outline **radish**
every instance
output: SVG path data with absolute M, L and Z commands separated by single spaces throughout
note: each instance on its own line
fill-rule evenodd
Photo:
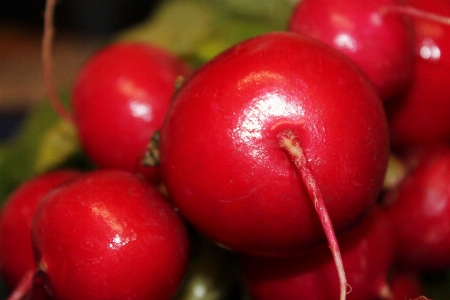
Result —
M 10 289 L 14 289 L 22 280 L 26 273 L 35 269 L 35 265 L 30 235 L 32 219 L 36 208 L 44 195 L 54 187 L 79 175 L 79 171 L 69 170 L 61 170 L 45 173 L 37 176 L 23 183 L 8 197 L 1 211 L 0 220 L 0 272 L 2 277 Z
M 82 67 L 73 86 L 72 103 L 74 121 L 82 144 L 89 157 L 101 168 L 111 168 L 134 171 L 151 137 L 161 126 L 174 91 L 177 78 L 189 74 L 190 70 L 188 66 L 180 60 L 166 51 L 144 43 L 119 43 L 110 45 L 98 52 Z M 148 176 L 154 181 L 158 181 L 158 169 Z
M 450 210 L 450 187 L 449 183 L 450 177 L 450 149 L 447 145 L 440 147 L 431 147 L 420 152 L 420 157 L 415 159 L 409 158 L 410 161 L 415 161 L 417 165 L 399 186 L 385 193 L 383 201 L 389 216 L 394 222 L 399 241 L 399 262 L 403 268 L 421 272 L 430 272 L 450 268 L 450 258 L 448 254 L 450 250 L 450 221 L 448 217 Z
M 390 128 L 393 145 L 396 151 L 411 147 L 421 146 L 427 144 L 439 142 L 446 142 L 450 140 L 450 124 L 447 119 L 450 112 L 450 89 L 448 83 L 450 79 L 450 31 L 449 18 L 432 19 L 425 17 L 412 18 L 416 35 L 415 50 L 415 55 L 412 84 L 401 100 L 388 105 L 387 109 L 390 121 Z M 450 2 L 445 0 L 408 0 L 407 4 L 415 9 L 450 17 Z
M 161 126 L 179 78 L 187 76 L 192 72 L 191 66 L 184 61 L 167 50 L 150 44 L 139 42 L 119 42 L 110 44 L 102 48 L 86 61 L 79 71 L 72 86 L 71 101 L 72 112 L 62 106 L 52 83 L 51 60 L 52 25 L 54 0 L 47 1 L 43 49 L 44 78 L 49 96 L 57 112 L 63 117 L 71 121 L 76 127 L 81 144 L 89 157 L 98 167 L 108 169 L 119 169 L 139 173 L 151 181 L 156 183 L 160 181 L 159 167 L 142 167 L 141 161 L 151 137 Z
M 376 201 L 381 189 L 389 155 L 388 128 L 382 103 L 372 85 L 354 64 L 335 50 L 319 42 L 288 32 L 272 32 L 243 42 L 231 48 L 200 68 L 176 94 L 161 131 L 160 139 L 161 171 L 170 196 L 187 220 L 202 233 L 223 247 L 242 253 L 266 256 L 292 256 L 322 244 L 325 240 L 324 230 L 336 256 L 337 269 L 342 271 L 335 242 L 333 225 L 338 233 L 358 223 Z
M 155 187 L 132 174 L 124 171 L 98 170 L 84 175 L 53 190 L 45 196 L 37 208 L 32 225 L 32 238 L 37 267 L 36 274 L 43 282 L 51 297 L 59 299 L 171 299 L 181 283 L 188 261 L 188 237 L 184 223 L 172 206 L 159 192 Z
M 328 300 L 337 299 L 339 286 L 332 257 L 326 247 L 300 257 L 285 259 L 273 259 L 243 256 L 241 262 L 245 286 L 252 300 L 286 299 L 319 300 Z M 342 255 L 351 292 L 347 295 L 348 299 L 390 299 L 383 296 L 391 293 L 389 282 L 389 275 L 395 259 L 396 239 L 392 223 L 383 210 L 376 208 L 359 224 L 343 235 L 339 239 Z
M 313 37 L 326 43 L 343 53 L 354 61 L 361 68 L 374 84 L 382 99 L 386 101 L 400 95 L 409 84 L 411 80 L 414 52 L 414 35 L 411 22 L 404 14 L 392 13 L 385 13 L 402 4 L 400 0 L 380 0 L 376 1 L 350 0 L 345 1 L 325 0 L 302 0 L 296 6 L 288 23 L 288 30 Z

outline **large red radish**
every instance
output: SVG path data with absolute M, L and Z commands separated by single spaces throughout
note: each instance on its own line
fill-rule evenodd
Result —
M 389 154 L 389 142 L 387 122 L 381 100 L 365 75 L 344 55 L 320 42 L 290 32 L 272 32 L 243 42 L 231 48 L 200 68 L 183 86 L 176 95 L 161 131 L 160 142 L 161 167 L 168 192 L 187 220 L 202 233 L 222 246 L 242 253 L 266 256 L 293 256 L 326 242 L 324 230 L 334 253 L 339 252 L 333 242 L 334 228 L 340 232 L 358 223 L 376 201 L 381 189 Z

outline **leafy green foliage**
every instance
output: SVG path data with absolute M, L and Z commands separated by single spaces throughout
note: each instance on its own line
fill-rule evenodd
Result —
M 25 181 L 38 174 L 54 168 L 65 166 L 74 166 L 71 162 L 74 157 L 83 157 L 82 162 L 78 160 L 77 164 L 85 168 L 89 165 L 78 143 L 75 131 L 57 115 L 48 101 L 43 101 L 31 109 L 26 116 L 17 135 L 11 140 L 0 144 L 0 203 L 4 202 L 6 198 L 16 186 Z M 67 96 L 63 97 L 67 102 Z
M 187 59 L 195 66 L 199 66 L 229 47 L 245 39 L 271 31 L 285 30 L 288 18 L 295 1 L 283 0 L 262 0 L 258 1 L 228 0 L 171 0 L 164 1 L 157 11 L 146 21 L 136 26 L 127 29 L 117 35 L 116 39 L 120 41 L 142 41 L 156 44 L 173 52 Z

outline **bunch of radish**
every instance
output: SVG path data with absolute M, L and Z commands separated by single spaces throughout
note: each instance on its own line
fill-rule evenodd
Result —
M 44 76 L 51 101 L 64 120 L 73 125 L 85 153 L 96 167 L 92 170 L 50 170 L 21 185 L 8 199 L 0 216 L 0 271 L 11 290 L 11 299 L 173 299 L 184 281 L 198 234 L 236 256 L 242 293 L 251 299 L 380 299 L 424 299 L 420 276 L 450 268 L 450 166 L 450 91 L 449 21 L 440 15 L 450 15 L 450 2 L 444 0 L 372 1 L 303 0 L 295 6 L 285 31 L 270 32 L 240 42 L 195 69 L 186 61 L 167 50 L 147 43 L 117 42 L 104 47 L 85 63 L 72 87 L 70 110 L 61 105 L 52 85 L 50 50 L 53 1 L 48 1 L 43 48 Z

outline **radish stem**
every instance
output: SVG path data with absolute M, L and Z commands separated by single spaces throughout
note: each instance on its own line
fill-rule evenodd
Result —
M 42 43 L 42 52 L 43 74 L 44 83 L 47 94 L 52 105 L 55 110 L 59 116 L 72 123 L 72 116 L 67 109 L 63 106 L 54 86 L 53 77 L 52 50 L 52 44 L 54 33 L 53 21 L 54 9 L 56 4 L 56 0 L 47 0 L 46 3 L 44 15 L 44 29 Z
M 24 275 L 16 287 L 7 300 L 19 300 L 24 299 L 24 298 L 31 290 L 34 277 L 34 270 L 28 270 Z
M 340 288 L 340 300 L 345 300 L 347 292 L 347 282 L 342 259 L 338 243 L 334 229 L 327 210 L 321 193 L 313 174 L 309 163 L 302 148 L 300 138 L 291 131 L 287 130 L 277 134 L 277 139 L 280 147 L 282 148 L 290 155 L 293 162 L 300 174 L 305 185 L 309 195 L 313 201 L 315 209 L 321 222 L 323 228 L 337 269 Z
M 410 6 L 396 5 L 392 5 L 388 6 L 380 8 L 380 14 L 393 13 L 398 13 L 413 17 L 424 19 L 446 25 L 450 25 L 450 18 L 447 16 L 437 14 L 421 10 Z

